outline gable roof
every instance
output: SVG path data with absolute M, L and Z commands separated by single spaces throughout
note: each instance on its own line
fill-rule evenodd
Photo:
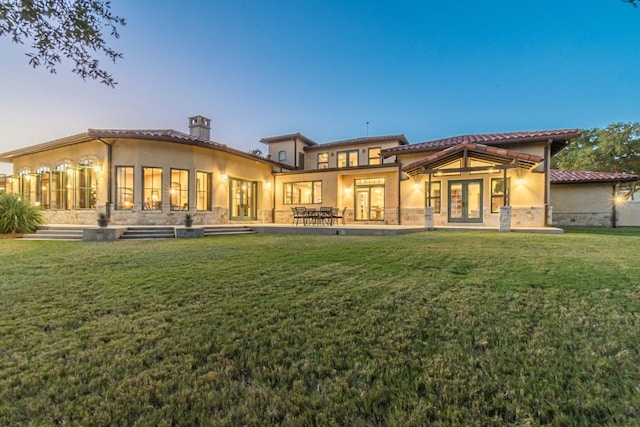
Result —
M 528 169 L 533 167 L 542 161 L 542 157 L 497 147 L 493 147 L 481 144 L 467 143 L 462 143 L 438 152 L 403 167 L 402 171 L 406 173 L 410 176 L 420 173 L 422 169 L 433 169 L 444 165 L 456 159 L 466 156 L 470 158 L 491 163 L 504 164 L 514 164 L 514 166 Z
M 296 139 L 300 139 L 309 145 L 317 145 L 317 143 L 299 132 L 295 132 L 297 133 L 293 133 L 263 138 L 259 141 L 266 144 L 278 142 L 288 141 Z
M 439 150 L 465 143 L 492 145 L 498 145 L 498 146 L 521 143 L 551 142 L 552 146 L 552 155 L 561 149 L 572 140 L 577 138 L 580 134 L 579 129 L 564 129 L 562 130 L 549 130 L 517 132 L 463 135 L 392 148 L 382 150 L 382 155 L 387 156 L 397 154 L 424 152 Z
M 592 172 L 588 171 L 576 171 L 558 170 L 552 169 L 550 172 L 550 183 L 555 184 L 590 183 L 601 182 L 632 182 L 639 179 L 638 175 L 622 173 Z
M 406 138 L 403 134 L 398 134 L 396 135 L 387 135 L 367 137 L 363 137 L 344 140 L 323 143 L 310 147 L 305 147 L 304 151 L 315 151 L 330 148 L 352 145 L 357 145 L 388 141 L 397 141 L 401 146 L 409 144 Z
M 39 152 L 45 150 L 54 149 L 91 141 L 94 140 L 100 140 L 105 143 L 110 144 L 111 142 L 101 140 L 105 139 L 127 139 L 150 140 L 176 143 L 215 149 L 244 157 L 263 161 L 272 164 L 280 165 L 280 164 L 259 156 L 244 152 L 215 141 L 204 140 L 186 133 L 170 129 L 88 129 L 88 131 L 83 133 L 70 136 L 23 148 L 0 154 L 0 160 L 10 161 L 14 158 Z

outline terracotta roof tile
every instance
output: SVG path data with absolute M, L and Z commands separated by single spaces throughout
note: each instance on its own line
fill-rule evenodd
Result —
M 285 141 L 292 140 L 296 138 L 300 138 L 308 144 L 311 145 L 316 145 L 317 143 L 299 132 L 295 132 L 297 133 L 293 133 L 262 138 L 260 141 L 266 144 Z
M 580 134 L 579 129 L 565 129 L 561 130 L 551 130 L 533 131 L 502 133 L 480 134 L 464 135 L 425 142 L 403 146 L 391 148 L 383 150 L 383 154 L 388 155 L 402 153 L 425 151 L 431 151 L 450 147 L 465 143 L 473 143 L 489 145 L 500 145 L 512 143 L 529 142 L 537 142 L 550 140 L 571 140 L 577 138 Z
M 399 134 L 395 135 L 388 135 L 356 138 L 344 140 L 322 143 L 312 147 L 306 147 L 304 151 L 314 151 L 321 150 L 327 148 L 337 147 L 342 146 L 366 144 L 378 142 L 391 141 L 398 141 L 402 145 L 408 145 L 408 142 L 406 138 L 403 134 Z
M 161 140 L 175 142 L 193 142 L 222 147 L 226 147 L 226 145 L 213 141 L 200 139 L 200 138 L 178 131 L 171 129 L 89 129 L 88 132 L 92 137 L 103 138 L 125 138 L 146 139 Z
M 587 171 L 550 170 L 550 182 L 555 184 L 566 183 L 578 183 L 601 182 L 631 182 L 639 179 L 638 175 L 622 173 L 592 172 Z

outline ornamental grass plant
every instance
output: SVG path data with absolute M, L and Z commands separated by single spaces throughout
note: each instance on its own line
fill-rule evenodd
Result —
M 0 192 L 0 234 L 7 234 L 28 233 L 35 232 L 38 226 L 42 225 L 44 221 L 40 208 L 32 205 L 28 202 L 24 200 L 17 194 Z
M 0 241 L 0 418 L 0 425 L 175 425 L 248 426 L 497 425 L 640 425 L 640 344 L 636 335 L 640 327 L 640 232 L 631 229 L 613 234 L 569 233 L 558 235 L 476 232 L 429 232 L 398 236 L 293 236 L 264 234 L 180 240 L 103 242 Z

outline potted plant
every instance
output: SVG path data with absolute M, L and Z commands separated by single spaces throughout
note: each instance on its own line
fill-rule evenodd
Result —
M 193 218 L 191 214 L 190 213 L 186 213 L 184 217 L 184 223 L 185 227 L 191 227 L 193 223 Z
M 100 212 L 97 219 L 98 223 L 99 226 L 104 227 L 108 225 L 109 219 L 106 213 L 104 212 Z

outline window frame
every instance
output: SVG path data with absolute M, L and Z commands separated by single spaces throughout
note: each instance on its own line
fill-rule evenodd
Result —
M 492 177 L 490 180 L 490 198 L 491 213 L 500 213 L 500 206 L 508 206 L 509 204 L 510 187 L 511 183 L 510 177 L 507 177 L 507 181 L 506 188 L 503 182 L 502 188 L 502 192 L 495 192 L 494 189 L 495 186 L 494 181 L 496 184 L 500 181 L 504 181 L 504 177 Z M 496 205 L 494 210 L 494 199 L 499 200 L 499 204 Z
M 142 166 L 142 198 L 143 196 L 142 211 L 162 211 L 163 193 L 164 171 L 162 167 L 152 166 Z M 160 174 L 160 185 L 158 188 L 154 184 L 155 178 L 154 171 L 159 170 Z M 151 172 L 151 186 L 147 185 L 146 173 L 149 169 Z M 154 201 L 153 196 L 157 194 L 158 199 Z M 149 198 L 147 192 L 150 192 Z M 151 200 L 148 203 L 147 200 Z
M 190 186 L 190 173 L 189 169 L 171 168 L 170 171 L 170 211 L 188 211 L 190 208 L 189 198 Z M 178 181 L 174 181 L 174 173 L 178 173 Z M 175 195 L 177 190 L 177 203 L 174 203 L 174 197 Z M 179 189 L 174 188 L 175 183 L 179 184 Z M 183 182 L 183 173 L 186 173 L 186 177 Z M 186 189 L 184 188 L 186 183 Z
M 426 181 L 425 184 L 425 206 L 429 207 L 430 206 L 434 208 L 434 213 L 441 214 L 442 198 L 442 181 Z M 434 186 L 437 186 L 438 196 L 433 195 Z M 435 201 L 436 206 L 433 205 Z
M 304 181 L 295 181 L 283 183 L 283 204 L 288 206 L 293 205 L 322 204 L 322 180 L 308 180 Z M 309 183 L 311 190 L 311 202 L 303 202 L 300 197 L 296 203 L 296 200 L 294 190 L 294 185 L 303 183 Z M 319 197 L 317 193 L 318 189 L 318 183 L 319 185 Z M 290 187 L 289 192 L 288 187 Z
M 131 165 L 129 166 L 115 166 L 116 174 L 116 187 L 115 210 L 124 210 L 129 211 L 133 210 L 133 206 L 135 198 L 135 167 Z M 129 168 L 131 172 L 131 183 L 127 182 L 121 184 L 121 172 L 126 172 Z M 126 191 L 131 194 L 124 195 L 131 199 L 129 206 L 124 206 L 125 204 L 122 191 Z M 123 177 L 127 178 L 128 174 Z
M 280 150 L 278 153 L 278 161 L 280 162 L 282 162 L 286 161 L 286 150 Z
M 380 156 L 381 148 L 382 147 L 371 147 L 369 148 L 368 149 L 368 165 L 381 165 L 382 163 L 382 157 Z M 377 156 L 372 156 L 372 150 L 377 150 Z
M 339 151 L 336 153 L 337 163 L 337 167 L 340 168 L 354 167 L 359 166 L 359 150 L 357 149 L 354 149 L 350 150 Z M 340 158 L 341 154 L 347 156 L 345 157 L 346 161 L 344 166 L 341 166 Z M 355 154 L 355 164 L 351 164 L 350 158 L 350 154 Z
M 328 169 L 329 167 L 329 153 L 327 152 L 317 153 L 317 161 L 318 169 Z M 326 156 L 326 161 L 321 161 L 321 156 Z
M 212 199 L 213 177 L 213 173 L 209 172 L 201 171 L 196 171 L 196 211 L 212 211 Z M 201 189 L 201 176 L 204 180 L 203 181 L 205 184 L 205 189 Z M 204 209 L 200 209 L 202 204 L 204 204 Z

